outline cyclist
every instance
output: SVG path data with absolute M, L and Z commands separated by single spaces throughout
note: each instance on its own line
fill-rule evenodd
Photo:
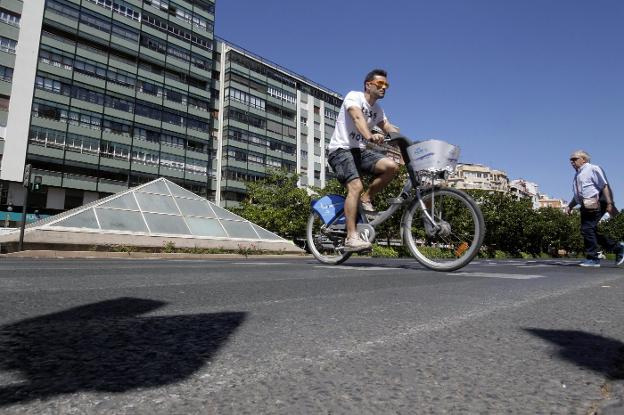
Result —
M 328 161 L 341 184 L 347 188 L 347 195 L 344 206 L 347 232 L 345 243 L 345 251 L 353 252 L 370 249 L 371 243 L 360 238 L 356 226 L 358 207 L 361 201 L 364 211 L 375 212 L 372 202 L 375 195 L 383 189 L 397 174 L 399 167 L 394 161 L 377 152 L 367 148 L 367 143 L 383 144 L 384 134 L 399 132 L 398 128 L 389 122 L 383 110 L 377 101 L 384 98 L 389 85 L 387 79 L 387 71 L 380 69 L 374 69 L 366 75 L 364 82 L 364 91 L 352 91 L 347 94 L 341 106 L 329 147 Z M 362 173 L 375 176 L 367 191 L 363 193 Z M 380 128 L 384 133 L 371 133 L 374 127 Z

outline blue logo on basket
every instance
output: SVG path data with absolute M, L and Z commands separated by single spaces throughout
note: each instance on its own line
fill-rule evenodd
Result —
M 429 153 L 428 153 L 422 156 L 418 157 L 415 161 L 418 161 L 423 160 L 430 157 L 434 155 L 434 154 L 435 153 L 431 152 Z

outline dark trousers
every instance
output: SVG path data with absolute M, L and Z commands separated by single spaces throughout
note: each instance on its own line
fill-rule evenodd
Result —
M 587 210 L 581 207 L 581 233 L 584 239 L 584 246 L 587 259 L 598 259 L 599 244 L 601 246 L 607 251 L 611 252 L 616 248 L 617 242 L 606 236 L 599 233 L 598 230 L 598 223 L 606 211 L 602 205 L 601 209 L 593 210 Z

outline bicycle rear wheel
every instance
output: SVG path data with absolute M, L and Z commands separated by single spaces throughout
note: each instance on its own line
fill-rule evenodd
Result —
M 477 254 L 482 244 L 485 233 L 485 227 L 482 212 L 472 198 L 462 191 L 446 188 L 434 188 L 423 193 L 422 198 L 428 212 L 435 221 L 437 228 L 432 225 L 422 212 L 420 204 L 416 201 L 405 211 L 402 230 L 404 242 L 415 259 L 428 268 L 438 271 L 452 271 L 467 265 Z
M 344 236 L 338 236 L 324 230 L 324 223 L 320 216 L 316 212 L 312 212 L 309 217 L 306 231 L 307 245 L 310 252 L 318 261 L 325 264 L 336 265 L 345 261 L 351 256 L 352 252 L 344 252 Z

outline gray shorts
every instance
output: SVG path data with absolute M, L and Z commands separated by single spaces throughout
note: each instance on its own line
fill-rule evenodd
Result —
M 352 180 L 362 177 L 362 173 L 373 175 L 375 166 L 377 162 L 386 157 L 381 154 L 368 149 L 351 148 L 353 149 L 338 149 L 331 152 L 328 156 L 328 163 L 332 168 L 339 182 L 344 185 Z

